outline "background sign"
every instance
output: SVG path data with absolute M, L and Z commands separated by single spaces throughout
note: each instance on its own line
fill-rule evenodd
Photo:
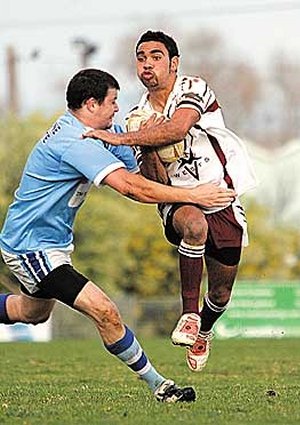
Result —
M 23 341 L 47 341 L 51 340 L 52 333 L 51 328 L 51 318 L 47 322 L 36 325 L 17 323 L 12 325 L 8 325 L 0 324 L 0 342 Z
M 241 282 L 237 282 L 234 288 L 232 300 L 229 308 L 215 325 L 214 329 L 216 336 L 220 338 L 241 337 L 247 337 L 251 338 L 256 337 L 300 337 L 300 282 L 259 283 Z

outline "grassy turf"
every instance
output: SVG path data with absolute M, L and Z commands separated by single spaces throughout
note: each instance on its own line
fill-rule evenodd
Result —
M 300 340 L 238 340 L 214 341 L 210 360 L 205 370 L 201 374 L 190 373 L 185 364 L 185 349 L 173 347 L 167 339 L 142 340 L 143 346 L 161 373 L 176 380 L 178 384 L 194 385 L 198 394 L 198 402 L 191 404 L 164 405 L 155 401 L 145 384 L 117 360 L 111 357 L 97 341 L 57 341 L 49 343 L 0 343 L 0 424 L 6 425 L 83 425 L 106 424 L 117 425 L 122 424 L 153 425 L 157 424 L 220 425 L 259 425 L 280 424 L 285 425 L 300 424 Z

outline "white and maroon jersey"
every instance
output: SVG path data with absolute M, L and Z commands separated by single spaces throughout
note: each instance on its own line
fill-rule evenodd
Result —
M 213 91 L 201 77 L 183 75 L 178 77 L 164 109 L 164 116 L 171 118 L 175 111 L 181 108 L 190 108 L 199 112 L 200 119 L 190 130 L 184 140 L 184 151 L 182 156 L 176 161 L 165 165 L 171 185 L 179 187 L 194 187 L 200 184 L 209 183 L 214 183 L 220 186 L 234 188 L 240 196 L 257 184 L 244 144 L 241 139 L 225 127 L 222 111 Z M 137 109 L 153 110 L 148 98 L 148 93 L 145 92 L 136 108 L 133 108 L 132 112 Z M 219 210 L 214 208 L 203 211 L 209 213 Z

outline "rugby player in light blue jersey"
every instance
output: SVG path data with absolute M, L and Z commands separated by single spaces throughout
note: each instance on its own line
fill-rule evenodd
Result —
M 152 365 L 132 332 L 123 322 L 116 306 L 99 287 L 72 267 L 71 256 L 73 248 L 73 224 L 75 216 L 92 184 L 99 186 L 106 184 L 129 198 L 146 203 L 169 202 L 190 202 L 208 206 L 225 203 L 233 198 L 235 192 L 221 189 L 212 185 L 203 185 L 193 189 L 184 189 L 168 187 L 146 179 L 138 173 L 138 167 L 130 147 L 120 146 L 116 147 L 90 138 L 82 139 L 82 134 L 89 129 L 109 129 L 114 132 L 121 132 L 121 128 L 113 124 L 114 115 L 118 111 L 117 98 L 119 85 L 115 78 L 106 72 L 95 69 L 83 69 L 70 80 L 66 90 L 67 110 L 36 145 L 29 156 L 13 202 L 10 206 L 0 236 L 0 246 L 4 261 L 20 282 L 21 295 L 0 294 L 0 323 L 11 324 L 17 322 L 37 324 L 48 320 L 56 299 L 87 316 L 94 322 L 107 350 L 125 363 L 146 382 L 158 400 L 164 402 L 195 401 L 195 393 L 192 387 L 178 388 L 173 381 L 161 376 Z

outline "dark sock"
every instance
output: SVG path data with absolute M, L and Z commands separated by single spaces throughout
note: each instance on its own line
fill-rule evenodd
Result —
M 15 321 L 11 321 L 8 316 L 6 306 L 7 298 L 13 294 L 8 293 L 10 294 L 0 294 L 0 323 L 5 324 L 11 324 L 15 323 Z
M 199 314 L 199 300 L 200 290 L 203 268 L 203 263 L 204 245 L 200 246 L 192 246 L 187 244 L 182 241 L 178 249 L 179 255 L 179 259 L 181 283 L 182 306 L 183 310 L 183 314 L 188 313 L 195 313 Z
M 216 305 L 212 303 L 209 299 L 207 294 L 206 294 L 203 301 L 203 307 L 200 313 L 201 319 L 201 323 L 200 332 L 210 332 L 214 324 L 222 315 L 227 309 L 229 302 L 228 302 L 224 305 Z

